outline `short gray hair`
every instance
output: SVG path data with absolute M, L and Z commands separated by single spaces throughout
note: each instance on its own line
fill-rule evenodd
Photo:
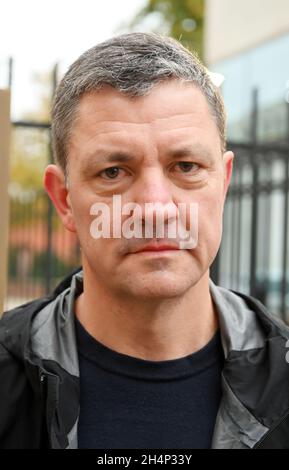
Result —
M 57 88 L 54 99 L 52 111 L 52 145 L 55 160 L 66 173 L 68 147 L 75 117 L 80 99 L 85 93 L 100 90 L 103 86 L 108 85 L 131 97 L 147 95 L 152 87 L 160 82 L 175 79 L 195 84 L 203 93 L 206 98 L 219 131 L 222 152 L 226 147 L 226 115 L 223 100 L 219 90 L 212 82 L 207 70 L 196 55 L 185 48 L 177 41 L 171 38 L 152 33 L 131 33 L 118 36 L 101 43 L 83 53 L 70 67 Z

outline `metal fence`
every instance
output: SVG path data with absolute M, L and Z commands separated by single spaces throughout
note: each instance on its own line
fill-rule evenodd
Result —
M 231 144 L 230 148 L 235 152 L 235 164 L 231 186 L 229 191 L 224 214 L 223 237 L 221 247 L 214 268 L 214 275 L 216 282 L 223 286 L 248 293 L 258 298 L 272 310 L 287 321 L 289 320 L 289 286 L 288 271 L 289 267 L 288 256 L 288 231 L 289 209 L 288 205 L 289 189 L 289 147 L 278 148 L 269 146 L 256 146 Z
M 214 280 L 225 287 L 248 293 L 262 301 L 268 308 L 289 323 L 289 242 L 288 238 L 289 206 L 289 105 L 287 105 L 287 133 L 282 142 L 259 144 L 257 138 L 259 121 L 258 98 L 258 90 L 254 89 L 252 95 L 251 129 L 250 143 L 229 142 L 228 147 L 235 152 L 234 168 L 231 185 L 229 190 L 224 214 L 222 243 L 212 270 Z
M 248 144 L 229 142 L 228 147 L 235 152 L 234 170 L 231 185 L 228 195 L 224 214 L 223 235 L 221 247 L 211 270 L 211 276 L 215 282 L 225 287 L 249 293 L 258 298 L 274 312 L 289 322 L 288 231 L 289 209 L 289 110 L 288 114 L 288 142 L 262 145 L 257 143 L 258 112 L 258 94 L 254 89 L 252 104 L 251 139 Z M 80 257 L 77 239 L 62 228 L 51 203 L 43 190 L 29 195 L 11 195 L 11 218 L 10 239 L 8 305 L 50 292 L 58 280 L 79 264 Z M 34 129 L 48 134 L 48 161 L 52 159 L 49 135 L 50 131 L 50 123 L 20 121 L 12 123 L 15 129 Z M 56 89 L 57 67 L 52 73 L 52 90 Z M 10 62 L 9 73 L 9 84 L 12 85 L 12 62 Z
M 8 287 L 5 308 L 11 308 L 26 301 L 49 293 L 63 277 L 80 264 L 80 251 L 77 237 L 63 228 L 51 202 L 44 189 L 26 189 L 20 187 L 12 181 L 9 189 L 10 197 L 10 221 L 9 242 Z M 24 134 L 29 132 L 29 138 L 36 141 L 41 138 L 42 144 L 46 145 L 46 161 L 44 166 L 52 161 L 52 154 L 49 122 L 38 122 L 27 120 L 12 121 L 12 140 L 16 133 Z M 9 59 L 7 85 L 13 95 L 13 61 Z M 51 74 L 51 96 L 53 96 L 57 80 L 57 66 L 55 66 Z
M 22 192 L 10 198 L 10 205 L 9 264 L 7 302 L 9 307 L 43 295 L 50 292 L 57 283 L 80 263 L 80 258 L 78 242 L 76 236 L 63 228 L 55 211 L 51 207 L 50 202 L 44 190 L 34 192 Z

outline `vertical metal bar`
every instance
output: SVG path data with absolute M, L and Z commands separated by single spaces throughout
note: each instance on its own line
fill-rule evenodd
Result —
M 232 211 L 231 218 L 231 223 L 230 236 L 231 240 L 230 255 L 230 265 L 231 289 L 235 289 L 236 288 L 235 283 L 236 275 L 235 264 L 236 242 L 236 222 L 235 218 L 236 214 L 236 194 L 235 192 L 236 188 L 235 181 L 236 183 L 235 171 L 232 176 L 232 183 L 234 191 L 234 192 L 231 196 Z
M 45 290 L 47 295 L 51 292 L 52 284 L 53 259 L 52 258 L 52 244 L 53 222 L 53 206 L 52 202 L 48 196 L 47 199 L 47 260 L 45 272 Z M 52 154 L 51 145 L 51 139 L 49 139 L 49 159 L 51 159 L 50 155 Z
M 53 228 L 53 214 L 54 214 L 52 201 L 48 197 L 47 218 L 47 264 L 45 272 L 45 286 L 46 294 L 50 293 L 52 288 L 53 272 L 53 252 L 52 248 Z M 51 102 L 56 91 L 57 82 L 57 78 L 58 68 L 56 64 L 52 72 L 52 79 Z M 51 138 L 51 130 L 49 130 L 49 163 L 53 163 L 53 154 Z
M 31 209 L 29 206 L 29 202 L 25 200 L 24 207 L 21 209 L 23 210 L 24 218 L 24 224 L 23 222 L 24 231 L 26 238 L 24 248 L 24 256 L 23 279 L 23 297 L 27 299 L 29 299 L 29 290 L 30 292 L 29 286 L 31 282 L 31 278 L 30 271 L 29 267 L 27 265 L 28 263 L 26 257 L 27 259 L 27 252 L 29 249 L 29 239 L 30 235 L 29 233 L 31 225 L 31 220 L 29 220 L 31 215 Z
M 252 109 L 251 132 L 251 142 L 252 144 L 251 161 L 253 171 L 252 192 L 252 208 L 251 231 L 251 249 L 250 272 L 250 293 L 253 297 L 257 295 L 257 281 L 256 277 L 257 259 L 257 233 L 258 211 L 258 162 L 256 161 L 257 155 L 256 150 L 257 140 L 258 118 L 258 89 L 254 88 L 252 95 Z
M 285 163 L 286 172 L 284 190 L 284 214 L 283 247 L 283 257 L 282 270 L 281 293 L 281 314 L 283 319 L 286 320 L 286 306 L 287 284 L 287 275 L 288 253 L 288 213 L 289 203 L 288 199 L 289 185 L 289 160 L 287 156 Z
M 265 287 L 268 298 L 270 283 L 270 260 L 271 242 L 272 236 L 271 229 L 270 225 L 272 216 L 272 193 L 273 195 L 272 186 L 272 162 L 267 160 L 266 163 L 266 173 L 267 189 L 265 195 L 266 200 L 265 204 L 266 210 L 266 219 L 267 223 L 265 228 L 264 226 L 265 234 L 265 251 L 264 249 L 265 260 L 264 264 L 265 268 Z
M 11 91 L 12 88 L 13 78 L 13 59 L 14 58 L 10 57 L 8 63 L 8 87 Z
M 288 285 L 287 284 L 287 278 L 288 256 L 288 227 L 289 217 L 288 213 L 289 209 L 289 153 L 285 157 L 285 171 L 284 194 L 284 214 L 283 247 L 283 260 L 282 271 L 281 294 L 281 314 L 284 321 L 288 321 L 286 309 L 287 309 L 287 305 L 286 298 L 288 293 L 287 292 Z M 286 104 L 287 110 L 287 141 L 289 144 L 289 103 Z
M 0 165 L 1 169 L 0 174 L 0 218 L 1 222 L 0 239 L 0 316 L 3 311 L 4 301 L 6 296 L 8 263 L 8 241 L 9 219 L 9 197 L 8 193 L 9 173 L 10 134 L 10 92 L 7 90 L 0 90 Z
M 58 64 L 55 64 L 52 73 L 52 100 L 54 96 L 56 91 L 58 80 Z
M 242 185 L 242 165 L 240 164 L 238 165 L 237 174 L 237 190 L 236 197 L 238 202 L 237 223 L 237 245 L 236 268 L 236 289 L 239 290 L 240 288 L 240 268 L 241 246 L 241 234 L 242 212 L 242 195 L 241 191 Z

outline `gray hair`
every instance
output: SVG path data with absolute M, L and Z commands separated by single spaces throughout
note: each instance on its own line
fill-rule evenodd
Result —
M 70 67 L 58 86 L 54 99 L 52 111 L 52 146 L 55 160 L 66 173 L 68 146 L 80 99 L 84 93 L 100 90 L 103 86 L 108 85 L 131 97 L 143 96 L 149 93 L 153 86 L 165 80 L 176 79 L 195 84 L 203 93 L 206 98 L 219 131 L 222 152 L 226 147 L 226 138 L 225 134 L 226 118 L 223 99 L 218 88 L 212 83 L 207 70 L 196 55 L 183 47 L 179 42 L 171 38 L 151 33 L 132 33 L 114 37 L 99 44 L 83 53 Z

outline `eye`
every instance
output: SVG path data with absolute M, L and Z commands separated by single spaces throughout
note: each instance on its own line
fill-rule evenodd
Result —
M 199 169 L 199 165 L 195 163 L 191 162 L 187 162 L 185 161 L 183 162 L 178 162 L 175 166 L 179 168 L 179 172 L 182 173 L 190 173 L 194 172 Z
M 115 166 L 114 167 L 110 167 L 100 172 L 99 175 L 100 176 L 104 177 L 106 179 L 116 179 L 119 175 L 121 171 L 124 171 L 120 168 Z

